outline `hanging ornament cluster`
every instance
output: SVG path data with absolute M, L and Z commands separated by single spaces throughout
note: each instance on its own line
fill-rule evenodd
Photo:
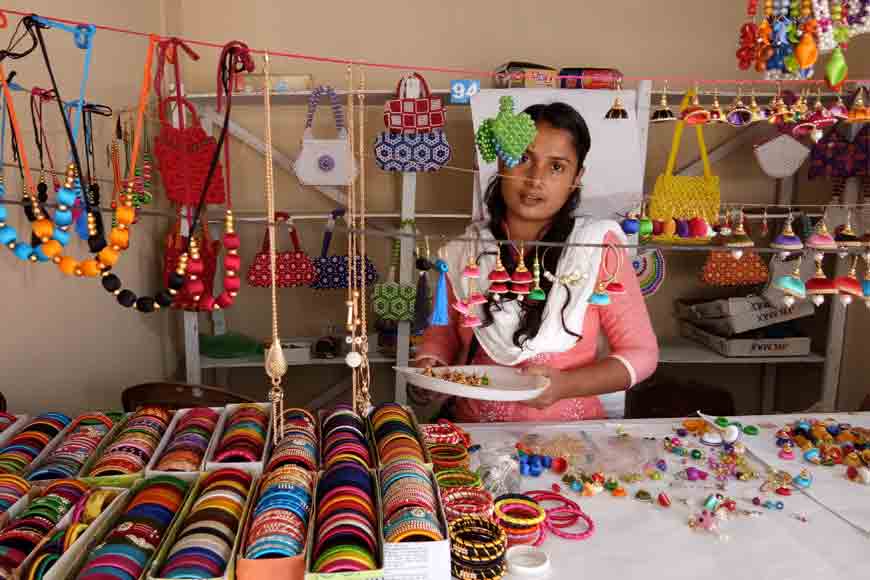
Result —
M 761 14 L 759 14 L 759 0 L 747 0 L 746 21 L 739 29 L 736 56 L 738 68 L 742 70 L 754 69 L 769 79 L 811 79 L 820 54 L 831 54 L 826 67 L 826 80 L 833 89 L 840 89 L 849 72 L 844 55 L 851 37 L 870 32 L 870 3 L 865 0 L 764 0 Z
M 478 149 L 484 161 L 491 163 L 499 159 L 510 169 L 518 165 L 530 144 L 534 141 L 537 131 L 535 123 L 531 116 L 524 112 L 514 113 L 515 104 L 512 96 L 502 96 L 499 101 L 499 112 L 495 118 L 488 118 L 481 123 L 476 135 L 476 141 Z

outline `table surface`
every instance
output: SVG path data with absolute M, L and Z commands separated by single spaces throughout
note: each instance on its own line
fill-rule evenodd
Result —
M 755 508 L 747 501 L 759 494 L 760 480 L 729 483 L 724 494 L 737 500 L 739 509 L 760 509 L 764 514 L 757 517 L 735 516 L 721 523 L 722 538 L 687 527 L 689 517 L 700 510 L 700 502 L 715 490 L 699 488 L 700 484 L 681 482 L 681 487 L 670 486 L 675 480 L 671 474 L 681 469 L 678 456 L 663 451 L 661 437 L 672 433 L 679 420 L 659 419 L 565 423 L 462 424 L 474 441 L 486 449 L 512 445 L 525 434 L 533 433 L 547 436 L 584 433 L 594 442 L 615 434 L 618 426 L 634 437 L 656 437 L 657 456 L 668 459 L 668 475 L 661 480 L 627 485 L 628 497 L 617 499 L 606 492 L 592 497 L 580 497 L 552 474 L 522 478 L 522 490 L 549 489 L 558 482 L 567 496 L 577 501 L 596 524 L 594 535 L 581 542 L 548 537 L 542 546 L 549 556 L 553 567 L 547 578 L 589 578 L 699 580 L 721 579 L 782 580 L 817 578 L 820 573 L 830 578 L 867 578 L 870 561 L 870 488 L 846 480 L 844 466 L 828 467 L 812 466 L 799 457 L 790 463 L 777 458 L 774 437 L 775 429 L 800 417 L 832 418 L 855 425 L 870 427 L 870 413 L 825 415 L 770 415 L 733 418 L 762 428 L 758 437 L 743 436 L 753 461 L 795 474 L 802 468 L 808 468 L 814 477 L 813 487 L 807 492 L 779 498 L 786 504 L 782 512 Z M 638 501 L 632 498 L 637 489 L 648 490 L 654 498 L 664 490 L 673 501 L 670 509 Z M 794 514 L 806 515 L 807 522 L 798 521 Z M 688 500 L 691 509 L 679 500 Z

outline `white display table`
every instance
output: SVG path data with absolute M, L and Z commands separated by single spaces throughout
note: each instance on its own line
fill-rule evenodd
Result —
M 549 536 L 541 547 L 549 554 L 553 566 L 549 578 L 560 579 L 598 578 L 602 579 L 733 580 L 785 580 L 815 578 L 870 578 L 870 533 L 858 527 L 870 528 L 870 486 L 855 484 L 842 477 L 845 467 L 813 467 L 799 458 L 788 463 L 776 458 L 774 429 L 762 428 L 759 436 L 742 438 L 756 458 L 795 474 L 803 467 L 809 467 L 816 480 L 809 493 L 780 497 L 786 505 L 782 512 L 755 507 L 743 500 L 757 496 L 760 480 L 745 483 L 729 482 L 725 495 L 738 500 L 738 509 L 758 509 L 765 513 L 758 517 L 734 516 L 720 526 L 728 541 L 719 540 L 709 533 L 690 529 L 686 524 L 690 515 L 700 511 L 700 503 L 712 490 L 670 487 L 678 458 L 662 450 L 659 456 L 669 458 L 669 474 L 660 481 L 649 480 L 626 486 L 629 496 L 617 499 L 606 492 L 593 497 L 581 497 L 551 473 L 522 479 L 523 490 L 549 489 L 554 482 L 561 484 L 564 495 L 576 500 L 595 522 L 596 532 L 586 541 L 570 541 Z M 579 432 L 615 434 L 617 423 L 610 421 L 590 421 L 579 423 L 538 424 L 531 423 L 461 424 L 472 435 L 472 442 L 486 445 L 513 444 L 525 433 L 548 435 Z M 661 437 L 672 433 L 679 420 L 648 419 L 619 421 L 630 435 Z M 670 509 L 638 501 L 632 498 L 637 489 L 646 489 L 654 498 L 663 490 L 673 499 Z M 799 417 L 794 415 L 734 417 L 747 425 L 782 424 Z M 833 414 L 838 421 L 870 427 L 870 413 Z M 691 511 L 678 501 L 681 497 L 690 499 Z M 796 513 L 806 514 L 806 524 L 792 516 Z

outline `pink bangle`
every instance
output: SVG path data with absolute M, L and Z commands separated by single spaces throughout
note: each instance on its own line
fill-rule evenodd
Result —
M 564 532 L 561 526 L 556 526 L 548 521 L 547 526 L 553 534 L 560 538 L 572 540 L 584 540 L 590 537 L 593 533 L 595 528 L 593 520 L 579 508 L 562 507 L 560 508 L 555 508 L 551 511 L 556 515 L 566 513 L 577 516 L 578 520 L 583 520 L 586 524 L 587 528 L 581 532 Z

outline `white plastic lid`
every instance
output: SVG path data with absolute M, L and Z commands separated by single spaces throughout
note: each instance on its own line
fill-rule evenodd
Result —
M 508 549 L 506 553 L 506 559 L 508 567 L 508 571 L 512 574 L 527 576 L 542 576 L 546 574 L 550 571 L 550 562 L 547 553 L 540 549 L 532 546 L 524 545 L 517 545 Z

